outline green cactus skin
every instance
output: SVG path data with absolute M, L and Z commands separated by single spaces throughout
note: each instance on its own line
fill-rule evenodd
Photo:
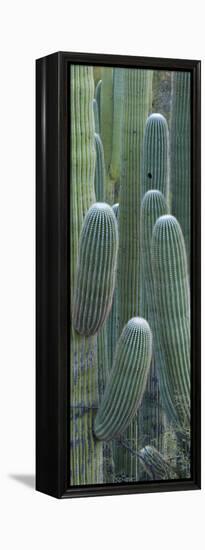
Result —
M 138 455 L 141 463 L 145 471 L 148 475 L 150 479 L 155 480 L 160 480 L 177 479 L 178 476 L 174 469 L 170 464 L 170 462 L 166 461 L 161 453 L 157 451 L 157 449 L 152 446 L 148 445 L 139 451 Z
M 171 178 L 172 212 L 179 222 L 181 226 L 185 241 L 189 268 L 190 252 L 190 238 L 191 232 L 190 227 L 191 213 L 190 209 L 191 193 L 191 81 L 189 72 L 173 72 L 172 77 L 172 99 L 171 122 L 171 150 L 170 154 L 171 162 Z
M 119 224 L 119 245 L 118 278 L 118 301 L 119 335 L 124 326 L 130 318 L 140 314 L 140 216 L 141 194 L 140 184 L 141 174 L 141 157 L 145 124 L 149 112 L 151 88 L 152 84 L 152 71 L 140 69 L 124 69 L 124 90 L 123 129 L 122 158 L 119 200 L 120 207 Z M 136 477 L 136 457 L 131 455 L 128 450 L 119 448 L 119 462 L 115 462 L 117 474 L 123 473 L 132 477 Z M 137 426 L 135 421 L 129 427 L 126 434 L 127 441 L 132 443 L 137 440 Z
M 108 366 L 109 370 L 111 370 L 113 363 L 114 355 L 117 341 L 118 337 L 118 323 L 117 304 L 118 300 L 117 293 L 118 293 L 117 288 L 117 277 L 116 280 L 116 284 L 113 297 L 113 301 L 112 306 L 109 317 L 108 318 L 107 325 L 108 347 Z M 118 221 L 119 209 L 119 203 L 115 203 L 112 207 L 114 213 L 116 217 L 117 222 Z
M 158 219 L 154 227 L 152 239 L 152 263 L 154 274 L 154 291 L 156 303 L 155 310 L 156 326 L 154 332 L 154 336 L 158 341 L 161 358 L 159 365 L 159 376 L 162 387 L 162 396 L 167 414 L 172 414 L 170 419 L 176 424 L 176 415 L 179 429 L 190 428 L 190 295 L 186 253 L 183 235 L 178 221 L 172 215 L 164 215 Z M 174 416 L 172 410 L 169 406 L 170 400 L 173 404 Z
M 126 325 L 123 330 L 118 342 L 113 366 L 108 381 L 104 395 L 94 422 L 94 431 L 97 439 L 108 441 L 119 436 L 124 432 L 136 413 L 142 399 L 145 388 L 150 365 L 152 350 L 152 335 L 148 324 L 143 318 L 132 318 Z
M 103 145 L 104 151 L 105 164 L 106 174 L 106 180 L 105 199 L 111 206 L 114 202 L 114 187 L 113 183 L 110 179 L 109 173 L 111 160 L 112 142 L 112 137 L 113 127 L 112 123 L 113 119 L 113 69 L 109 67 L 102 67 L 102 79 L 100 101 L 100 133 Z
M 125 101 L 123 125 L 122 168 L 119 203 L 120 203 L 119 230 L 119 334 L 122 330 L 124 325 L 131 317 L 139 312 L 140 304 L 140 294 L 139 290 L 140 274 L 140 214 L 141 194 L 140 187 L 141 165 L 141 157 L 144 129 L 148 113 L 150 92 L 152 77 L 152 71 L 140 69 L 125 69 L 124 81 L 125 83 Z
M 165 199 L 161 192 L 157 190 L 149 190 L 144 196 L 141 207 L 140 227 L 141 247 L 141 265 L 142 269 L 141 278 L 141 313 L 148 321 L 153 331 L 153 309 L 154 283 L 151 258 L 151 244 L 153 228 L 158 218 L 168 212 Z M 164 417 L 160 393 L 156 361 L 159 361 L 159 357 L 153 349 L 153 354 L 151 366 L 146 389 L 141 406 L 138 413 L 138 423 L 139 445 L 143 447 L 149 444 L 154 444 L 160 452 L 163 447 Z M 140 471 L 143 469 L 139 466 Z
M 98 111 L 99 127 L 99 131 L 100 129 L 100 120 L 101 104 L 101 94 L 102 80 L 99 80 L 96 86 L 95 91 L 95 98 L 97 102 L 98 107 Z
M 75 296 L 73 312 L 73 325 L 77 333 L 87 336 L 96 334 L 103 325 L 107 318 L 111 309 L 115 283 L 118 246 L 118 231 L 116 219 L 112 209 L 107 203 L 96 203 L 91 206 L 86 215 L 81 233 L 77 275 Z
M 171 101 L 171 79 L 172 71 L 154 70 L 153 73 L 152 96 L 152 112 L 156 113 L 159 112 L 166 118 L 169 129 L 170 127 L 170 123 Z
M 98 107 L 96 99 L 93 99 L 93 105 L 94 121 L 95 131 L 98 135 L 100 131 L 99 121 L 99 118 Z
M 95 133 L 95 140 L 96 158 L 95 179 L 95 186 L 96 200 L 102 202 L 104 202 L 105 198 L 105 182 L 106 178 L 105 169 L 104 154 L 103 145 L 100 137 L 99 134 Z
M 70 405 L 71 418 L 70 423 L 70 471 L 69 476 L 71 485 L 78 485 L 97 484 L 103 482 L 103 446 L 93 436 L 93 419 L 99 403 L 98 386 L 97 351 L 97 337 L 85 338 L 78 335 L 72 329 L 71 334 Z M 92 101 L 94 90 L 93 72 L 91 67 L 75 65 L 71 67 L 71 189 L 70 246 L 71 244 L 71 300 L 73 304 L 74 285 L 76 278 L 77 259 L 79 248 L 79 239 L 85 213 L 95 200 L 94 184 L 95 162 L 94 135 L 94 122 L 92 106 Z
M 124 101 L 124 70 L 120 68 L 114 68 L 113 71 L 113 120 L 112 124 L 113 128 L 112 137 L 112 151 L 110 169 L 110 177 L 115 187 L 119 182 L 120 176 L 121 158 L 122 136 L 123 109 Z
M 142 176 L 142 193 L 141 198 L 143 198 L 145 193 L 150 189 L 157 189 L 161 191 L 168 203 L 169 187 L 169 134 L 167 122 L 163 115 L 155 113 L 149 116 L 146 123 L 143 145 Z

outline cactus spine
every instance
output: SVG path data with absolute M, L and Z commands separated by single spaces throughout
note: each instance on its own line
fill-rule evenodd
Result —
M 146 124 L 144 137 L 143 148 L 142 173 L 142 193 L 141 197 L 143 198 L 144 194 L 150 189 L 157 189 L 161 191 L 168 203 L 169 188 L 168 190 L 169 164 L 169 136 L 167 123 L 165 118 L 161 114 L 155 113 L 148 117 Z
M 170 464 L 170 462 L 166 461 L 161 453 L 159 452 L 152 446 L 148 445 L 141 449 L 138 454 L 139 458 L 142 465 L 149 477 L 153 480 L 159 480 L 176 479 L 178 476 L 174 469 Z
M 123 330 L 118 342 L 113 366 L 108 381 L 104 395 L 95 419 L 94 429 L 96 437 L 101 440 L 110 440 L 122 434 L 130 423 L 133 417 L 136 413 L 142 399 L 145 388 L 150 365 L 152 349 L 152 335 L 148 324 L 143 318 L 132 318 L 126 325 Z
M 77 335 L 72 329 L 71 334 L 71 375 L 70 379 L 71 397 L 70 410 L 71 414 L 70 427 L 70 485 L 83 485 L 103 482 L 103 445 L 99 444 L 93 436 L 93 419 L 98 403 L 97 341 L 96 337 L 87 338 Z M 92 101 L 94 89 L 93 72 L 91 67 L 81 66 L 71 66 L 71 180 L 71 267 L 71 300 L 73 305 L 74 284 L 76 277 L 76 270 L 79 247 L 79 239 L 85 213 L 95 200 L 94 185 L 95 160 L 94 137 L 94 124 L 92 106 Z
M 95 186 L 96 200 L 102 202 L 104 202 L 105 198 L 105 177 L 106 179 L 105 171 L 104 152 L 102 142 L 100 137 L 99 134 L 95 133 L 95 140 L 96 158 L 95 179 Z
M 86 214 L 81 234 L 76 285 L 73 315 L 73 324 L 76 331 L 80 334 L 88 336 L 96 334 L 103 325 L 109 314 L 112 304 L 113 295 L 115 284 L 118 247 L 118 232 L 116 219 L 112 209 L 107 203 L 95 203 L 90 208 Z
M 190 72 L 173 72 L 172 77 L 172 99 L 171 122 L 171 182 L 172 204 L 172 212 L 179 222 L 181 226 L 185 241 L 189 268 L 190 250 L 190 223 L 191 215 L 190 211 L 191 191 L 191 91 Z
M 161 358 L 159 365 L 159 376 L 162 383 L 162 396 L 167 414 L 171 414 L 171 420 L 176 424 L 176 416 L 179 430 L 189 428 L 190 424 L 190 307 L 189 284 L 185 245 L 180 225 L 172 215 L 165 215 L 158 219 L 153 230 L 152 245 L 152 264 L 154 272 L 154 283 L 156 304 L 155 309 L 156 326 L 155 337 L 158 341 Z M 174 409 L 168 407 L 171 400 Z

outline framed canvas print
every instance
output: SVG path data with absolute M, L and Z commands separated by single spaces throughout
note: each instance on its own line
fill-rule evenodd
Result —
M 200 489 L 200 61 L 59 52 L 36 61 L 36 198 L 37 288 L 36 415 L 36 489 L 59 498 L 81 496 Z

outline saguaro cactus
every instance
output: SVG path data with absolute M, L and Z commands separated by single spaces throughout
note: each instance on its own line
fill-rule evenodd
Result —
M 108 316 L 107 326 L 108 348 L 108 362 L 109 370 L 112 368 L 113 364 L 114 354 L 118 337 L 118 297 L 117 280 L 117 276 L 116 278 L 116 284 L 113 297 L 113 301 L 112 306 L 109 317 Z M 116 217 L 117 222 L 118 222 L 119 212 L 119 203 L 117 203 L 112 206 L 112 208 Z
M 103 446 L 93 436 L 92 428 L 94 415 L 99 402 L 98 389 L 97 346 L 97 336 L 87 338 L 77 335 L 72 329 L 71 333 L 70 406 L 71 419 L 70 424 L 70 485 L 83 485 L 103 482 Z M 95 162 L 94 135 L 94 123 L 92 107 L 92 101 L 94 90 L 93 72 L 91 67 L 73 65 L 71 69 L 71 193 L 71 223 L 70 227 L 71 235 L 71 299 L 73 307 L 74 286 L 76 278 L 77 259 L 79 250 L 79 239 L 85 213 L 95 200 L 94 184 Z
M 154 337 L 158 342 L 161 359 L 159 363 L 159 375 L 162 388 L 162 395 L 164 402 L 164 406 L 174 423 L 178 422 L 178 429 L 190 428 L 190 306 L 189 283 L 185 245 L 182 232 L 178 221 L 172 215 L 165 215 L 158 219 L 153 230 L 152 245 L 152 264 L 154 272 L 154 283 L 156 304 L 155 311 L 156 324 Z M 173 406 L 169 407 L 170 400 Z
M 105 198 L 105 180 L 106 178 L 105 169 L 104 154 L 103 145 L 100 137 L 99 134 L 95 133 L 95 137 L 96 159 L 95 180 L 95 186 L 96 200 L 102 202 L 104 202 Z
M 191 76 L 189 72 L 173 72 L 172 77 L 172 98 L 171 121 L 171 176 L 172 212 L 179 222 L 181 226 L 185 241 L 188 260 L 188 267 L 189 269 L 190 247 L 190 237 L 191 233 L 190 228 L 191 212 L 190 214 L 191 194 L 191 105 L 191 83 L 190 78 Z
M 114 360 L 114 364 L 109 377 L 104 396 L 102 400 L 95 420 L 94 429 L 96 437 L 101 440 L 109 440 L 122 434 L 130 423 L 138 408 L 141 402 L 145 388 L 150 365 L 152 349 L 152 335 L 148 324 L 143 318 L 132 318 L 125 326 L 119 339 Z
M 165 116 L 169 127 L 170 123 L 171 99 L 171 71 L 154 70 L 153 73 L 152 96 L 152 111 L 157 113 L 158 112 Z
M 106 173 L 106 184 L 105 197 L 107 202 L 112 205 L 114 201 L 114 188 L 113 184 L 110 179 L 109 172 L 111 159 L 112 143 L 112 137 L 113 103 L 113 69 L 110 67 L 102 67 L 102 80 L 100 98 L 100 132 L 104 150 L 105 163 Z
M 118 273 L 119 335 L 124 326 L 130 318 L 140 314 L 140 212 L 141 192 L 140 188 L 141 166 L 141 156 L 142 150 L 144 129 L 149 110 L 152 79 L 152 71 L 140 69 L 124 69 L 124 99 L 123 122 L 122 164 L 121 169 L 119 203 L 120 204 L 119 223 L 119 252 Z M 118 449 L 119 461 L 119 466 L 115 458 L 116 468 L 119 473 L 122 471 L 129 476 L 136 477 L 136 457 L 131 455 L 126 449 Z M 127 430 L 126 437 L 128 441 L 137 441 L 137 428 L 135 420 Z
M 178 476 L 174 469 L 168 461 L 164 459 L 163 455 L 159 452 L 152 446 L 148 445 L 139 451 L 138 455 L 141 463 L 146 472 L 151 479 L 155 480 L 159 480 L 176 479 Z
M 113 104 L 112 141 L 112 150 L 110 168 L 109 173 L 114 186 L 114 192 L 116 187 L 119 183 L 120 177 L 121 159 L 122 141 L 122 126 L 123 118 L 124 96 L 124 70 L 120 68 L 113 68 Z
M 167 207 L 165 199 L 161 192 L 157 190 L 150 190 L 144 196 L 141 207 L 140 229 L 141 245 L 141 265 L 142 269 L 141 278 L 141 313 L 148 321 L 153 331 L 154 313 L 155 304 L 154 301 L 154 279 L 151 258 L 151 244 L 153 228 L 158 218 L 167 213 Z M 153 341 L 153 353 L 152 362 L 148 378 L 146 390 L 143 399 L 138 416 L 138 429 L 140 445 L 142 446 L 154 443 L 158 450 L 161 450 L 163 440 L 162 436 L 164 429 L 164 416 L 159 388 L 159 384 L 156 364 L 159 360 L 159 355 L 157 352 L 155 340 Z
M 168 190 L 169 167 L 169 135 L 167 122 L 163 115 L 156 113 L 149 115 L 147 120 L 145 129 L 143 147 L 142 174 L 142 182 L 141 199 L 149 189 L 157 189 L 163 193 L 164 197 L 168 200 L 169 188 Z
M 96 99 L 93 99 L 93 109 L 94 117 L 95 127 L 95 131 L 98 135 L 100 131 L 99 121 L 99 117 L 98 106 Z
M 84 222 L 80 239 L 80 246 L 75 294 L 73 316 L 73 324 L 75 329 L 78 333 L 86 336 L 96 334 L 103 325 L 109 314 L 112 304 L 113 295 L 115 284 L 118 247 L 118 231 L 116 219 L 112 209 L 107 203 L 96 203 L 91 206 L 86 215 Z
M 97 102 L 98 107 L 99 123 L 99 130 L 100 128 L 100 120 L 101 104 L 101 94 L 102 80 L 100 79 L 97 83 L 95 90 L 95 98 Z

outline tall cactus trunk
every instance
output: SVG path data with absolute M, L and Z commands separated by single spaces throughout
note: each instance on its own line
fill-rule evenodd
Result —
M 150 104 L 150 99 L 152 79 L 152 71 L 140 69 L 124 69 L 124 101 L 122 159 L 122 164 L 120 189 L 119 236 L 119 253 L 118 286 L 119 320 L 119 335 L 130 318 L 140 314 L 140 208 L 141 194 L 140 190 L 141 158 L 144 130 Z M 122 473 L 135 479 L 137 474 L 136 457 L 125 448 L 118 449 L 118 459 L 117 470 Z M 125 437 L 132 446 L 136 444 L 137 438 L 137 423 L 135 418 L 125 433 Z
M 96 336 L 88 337 L 78 336 L 72 328 L 71 335 L 71 342 L 70 409 L 71 413 L 70 430 L 71 447 L 70 452 L 70 485 L 82 485 L 103 483 L 103 445 L 93 437 L 93 422 L 99 400 L 98 391 L 97 348 L 97 341 Z M 94 91 L 93 71 L 91 67 L 77 66 L 71 66 L 71 228 L 71 302 L 73 300 L 79 245 L 79 237 L 86 211 L 95 200 L 94 185 L 95 163 L 94 134 L 94 124 L 92 102 Z
M 114 202 L 114 187 L 113 183 L 110 178 L 110 165 L 111 161 L 112 141 L 112 137 L 113 105 L 113 69 L 109 67 L 102 67 L 102 80 L 100 96 L 100 133 L 103 145 L 104 150 L 104 154 L 106 174 L 105 199 L 111 206 Z
M 190 259 L 190 237 L 191 233 L 190 229 L 191 211 L 190 213 L 191 195 L 191 119 L 191 104 L 190 100 L 191 94 L 191 81 L 189 72 L 173 72 L 172 79 L 172 99 L 171 122 L 171 176 L 172 212 L 179 222 L 181 226 L 185 241 L 188 261 L 189 273 L 190 269 L 189 263 Z
M 167 122 L 163 115 L 155 113 L 148 117 L 146 124 L 143 143 L 142 162 L 141 196 L 142 200 L 141 213 L 141 226 L 140 230 L 141 240 L 141 315 L 149 321 L 150 316 L 149 312 L 150 298 L 150 280 L 152 275 L 151 270 L 151 258 L 150 251 L 152 231 L 158 216 L 168 213 L 164 197 L 168 200 L 169 192 L 169 135 Z M 138 424 L 139 440 L 140 448 L 149 445 L 154 445 L 158 451 L 163 451 L 164 415 L 159 388 L 156 360 L 153 354 L 151 367 L 146 390 L 138 416 Z M 139 463 L 139 469 L 144 480 L 145 472 Z M 160 190 L 164 196 L 161 195 Z

